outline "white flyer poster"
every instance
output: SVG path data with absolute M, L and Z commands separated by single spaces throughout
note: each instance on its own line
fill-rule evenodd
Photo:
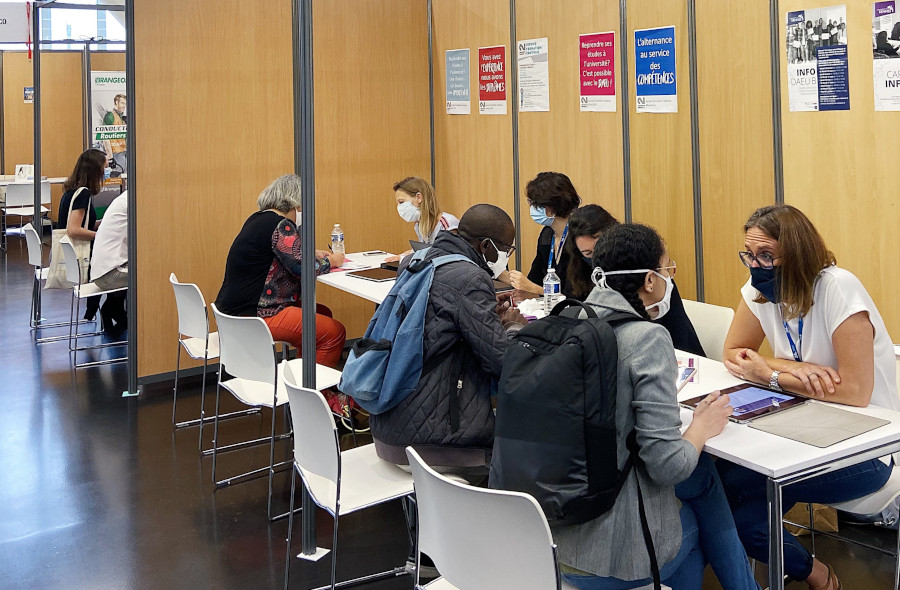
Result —
M 112 167 L 121 173 L 127 172 L 127 146 L 126 75 L 124 71 L 91 71 L 92 135 L 92 147 L 104 151 L 113 163 Z
M 844 110 L 850 109 L 846 15 L 846 5 L 787 12 L 785 36 L 788 84 L 789 110 L 793 112 L 806 112 Z
M 26 43 L 30 41 L 29 28 L 31 9 L 30 3 L 22 2 L 0 2 L 0 42 L 5 43 Z
M 892 0 L 875 2 L 874 7 L 872 32 L 873 36 L 873 66 L 875 111 L 900 111 L 900 18 L 897 13 L 900 3 Z
M 549 61 L 548 38 L 517 41 L 518 87 L 519 94 L 518 99 L 520 112 L 546 112 L 550 110 L 549 87 Z

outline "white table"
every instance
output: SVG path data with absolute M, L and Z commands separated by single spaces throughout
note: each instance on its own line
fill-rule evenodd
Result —
M 900 450 L 900 412 L 875 407 L 863 408 L 839 406 L 843 409 L 889 420 L 889 424 L 826 448 L 819 448 L 733 423 L 728 424 L 722 434 L 707 441 L 705 449 L 709 454 L 731 461 L 768 477 L 767 493 L 769 510 L 769 589 L 783 590 L 784 584 L 782 509 L 782 488 L 793 483 L 868 460 L 885 456 Z M 677 397 L 681 401 L 738 384 L 743 382 L 728 373 L 723 364 L 714 360 L 701 358 L 697 381 L 687 384 Z M 691 423 L 693 412 L 682 408 L 681 415 L 684 429 Z
M 347 274 L 354 271 L 339 271 L 318 276 L 318 281 L 324 284 L 368 300 L 380 305 L 387 296 L 394 284 L 395 280 L 380 282 L 371 281 Z M 363 252 L 347 254 L 347 258 L 355 264 L 365 264 L 367 268 L 378 268 L 390 254 L 367 255 Z

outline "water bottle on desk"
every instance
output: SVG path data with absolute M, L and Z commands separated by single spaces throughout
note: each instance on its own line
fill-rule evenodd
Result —
M 561 283 L 555 271 L 552 267 L 548 269 L 543 281 L 544 307 L 548 315 L 554 306 L 560 299 Z
M 335 224 L 331 234 L 331 249 L 334 254 L 345 254 L 345 250 L 344 233 L 339 224 Z

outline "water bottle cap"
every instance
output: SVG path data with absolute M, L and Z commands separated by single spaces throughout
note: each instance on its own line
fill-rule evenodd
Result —
M 548 268 L 548 273 L 555 273 L 555 268 L 551 267 Z

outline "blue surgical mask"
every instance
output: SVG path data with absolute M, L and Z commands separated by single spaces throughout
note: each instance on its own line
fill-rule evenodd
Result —
M 555 218 L 547 216 L 545 208 L 540 208 L 533 205 L 530 208 L 530 214 L 533 221 L 538 224 L 542 226 L 551 226 Z
M 781 279 L 778 267 L 774 267 L 770 269 L 766 269 L 759 267 L 750 267 L 751 279 L 751 286 L 755 288 L 767 301 L 774 303 L 778 303 L 779 296 L 781 285 Z

